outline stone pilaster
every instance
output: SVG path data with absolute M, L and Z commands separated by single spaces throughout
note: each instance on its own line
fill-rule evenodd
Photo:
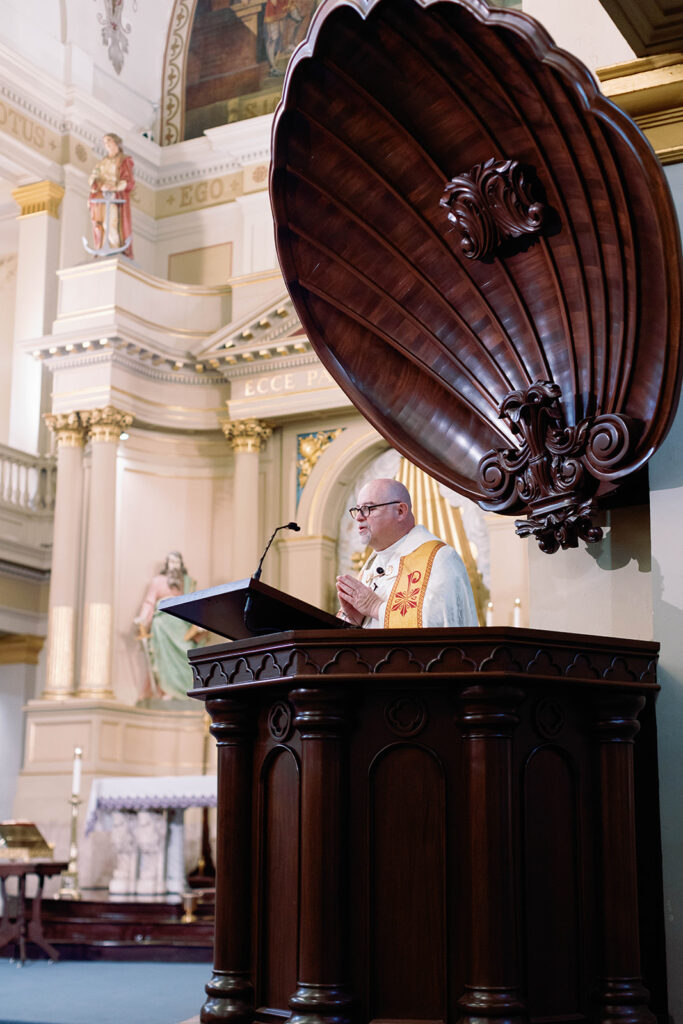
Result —
M 91 449 L 91 464 L 88 527 L 86 552 L 84 609 L 80 682 L 78 693 L 80 697 L 112 697 L 111 682 L 111 652 L 114 585 L 116 485 L 116 460 L 118 443 L 121 433 L 131 425 L 133 416 L 111 406 L 100 409 L 94 409 L 80 415 L 87 418 Z
M 259 496 L 259 455 L 273 431 L 265 422 L 254 419 L 223 423 L 223 431 L 234 452 L 234 486 L 233 535 L 234 539 L 232 573 L 235 578 L 247 577 L 253 573 L 259 560 L 261 546 Z
M 18 221 L 18 252 L 14 320 L 15 348 L 12 363 L 9 445 L 24 451 L 39 453 L 47 448 L 47 435 L 39 414 L 49 409 L 50 382 L 48 373 L 43 364 L 29 358 L 19 346 L 24 339 L 41 337 L 48 334 L 56 314 L 60 230 L 59 209 L 64 190 L 54 182 L 46 180 L 14 189 L 12 195 L 20 210 Z
M 83 475 L 83 451 L 86 429 L 84 420 L 77 411 L 72 413 L 47 414 L 44 418 L 49 429 L 55 434 L 57 445 L 57 472 L 48 627 L 46 684 L 43 697 L 47 699 L 64 699 L 74 692 L 75 637 L 81 522 Z

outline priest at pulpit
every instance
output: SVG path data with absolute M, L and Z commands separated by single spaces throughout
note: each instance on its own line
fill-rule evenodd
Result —
M 469 627 L 478 625 L 475 602 L 465 565 L 456 551 L 415 521 L 410 493 L 400 481 L 384 478 L 369 482 L 359 492 L 356 505 L 348 511 L 356 522 L 361 546 L 374 549 L 361 570 L 358 578 L 348 574 L 337 576 L 337 591 L 340 603 L 340 616 L 353 624 L 370 628 Z

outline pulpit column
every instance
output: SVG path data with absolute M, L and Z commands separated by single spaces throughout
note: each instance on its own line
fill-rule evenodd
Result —
M 206 709 L 212 720 L 210 731 L 217 741 L 217 779 L 219 799 L 217 810 L 216 862 L 219 867 L 216 878 L 216 908 L 213 975 L 205 987 L 208 997 L 201 1010 L 200 1021 L 204 1024 L 227 1021 L 231 1024 L 250 1024 L 254 1015 L 254 993 L 252 973 L 251 938 L 252 887 L 251 882 L 252 848 L 252 824 L 251 813 L 253 740 L 255 731 L 248 702 L 238 699 L 217 698 L 206 701 Z
M 348 759 L 346 734 L 351 722 L 346 696 L 338 690 L 300 689 L 291 692 L 289 698 L 295 709 L 294 722 L 301 736 L 301 784 L 299 946 L 297 990 L 290 999 L 290 1024 L 346 1024 L 352 1020 L 353 1002 L 348 986 L 348 907 L 350 895 L 346 854 L 348 847 Z
M 633 765 L 633 743 L 639 728 L 638 716 L 645 703 L 645 698 L 639 695 L 619 694 L 598 699 L 594 706 L 594 728 L 598 744 L 600 801 L 599 826 L 600 844 L 600 885 L 603 921 L 602 977 L 598 981 L 598 1009 L 596 1020 L 602 1024 L 655 1024 L 656 1018 L 648 1007 L 649 995 L 641 980 L 636 850 L 635 807 Z
M 83 450 L 85 438 L 85 424 L 77 411 L 72 413 L 47 414 L 44 418 L 47 425 L 56 436 L 57 448 L 57 472 L 48 625 L 46 682 L 43 699 L 62 699 L 73 694 L 75 683 L 75 631 L 78 591 L 83 479 Z
M 517 710 L 524 697 L 523 691 L 510 687 L 472 686 L 461 693 L 458 721 L 462 731 L 467 779 L 468 827 L 461 835 L 468 838 L 466 887 L 470 891 L 471 941 L 465 991 L 459 1000 L 460 1013 L 459 1024 L 521 1024 L 528 1016 L 521 996 L 518 942 L 518 885 L 514 874 L 513 825 L 512 736 L 518 721 Z
M 223 422 L 223 431 L 234 450 L 234 480 L 233 487 L 234 503 L 232 528 L 233 540 L 232 576 L 237 579 L 250 576 L 255 570 L 261 553 L 261 544 L 259 506 L 259 454 L 273 431 L 265 422 L 254 419 Z
M 114 591 L 116 486 L 116 457 L 120 434 L 134 421 L 131 415 L 109 406 L 102 409 L 89 410 L 85 415 L 88 419 L 91 448 L 91 460 L 86 560 L 84 611 L 80 684 L 78 693 L 80 697 L 111 697 L 111 661 L 112 615 Z

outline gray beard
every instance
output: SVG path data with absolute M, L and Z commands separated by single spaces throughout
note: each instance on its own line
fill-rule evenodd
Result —
M 171 588 L 179 590 L 182 592 L 184 584 L 184 575 L 182 570 L 173 570 L 169 569 L 166 574 L 168 583 Z

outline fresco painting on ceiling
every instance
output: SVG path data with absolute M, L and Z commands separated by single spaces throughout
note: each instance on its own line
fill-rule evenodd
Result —
M 322 0 L 198 0 L 190 40 L 186 71 L 184 139 L 199 137 L 206 129 L 273 112 L 280 98 L 284 75 L 291 53 L 305 37 L 313 14 Z

